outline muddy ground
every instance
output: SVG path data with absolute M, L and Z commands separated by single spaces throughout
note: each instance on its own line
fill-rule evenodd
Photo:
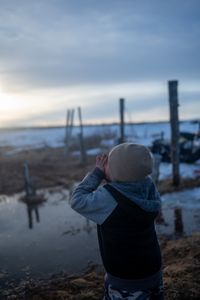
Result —
M 94 167 L 95 161 L 95 157 L 90 157 L 86 165 L 80 163 L 79 158 L 72 156 L 65 157 L 63 149 L 52 149 L 48 148 L 39 150 L 24 151 L 14 155 L 6 155 L 7 150 L 13 150 L 0 148 L 0 194 L 12 194 L 16 192 L 20 192 L 24 190 L 24 184 L 23 165 L 26 161 L 30 168 L 30 172 L 32 180 L 36 188 L 49 187 L 61 185 L 68 188 L 76 181 L 81 180 L 86 173 Z M 163 257 L 165 295 L 165 299 L 172 300 L 200 299 L 200 232 L 189 237 L 160 237 L 160 241 Z M 17 285 L 8 283 L 8 287 L 0 290 L 0 299 L 35 300 L 50 299 L 89 300 L 93 300 L 102 299 L 103 289 L 103 281 L 104 271 L 100 268 L 94 267 L 85 273 L 76 275 L 58 274 L 46 280 L 33 280 L 23 281 Z M 161 193 L 169 192 L 183 188 L 200 186 L 200 179 L 183 179 L 179 187 L 173 187 L 170 180 L 164 181 L 159 183 L 158 188 Z
M 24 190 L 24 163 L 27 162 L 29 166 L 32 181 L 36 188 L 49 187 L 61 185 L 68 188 L 76 181 L 80 181 L 86 173 L 94 167 L 95 163 L 95 156 L 89 156 L 85 165 L 80 162 L 80 158 L 69 154 L 65 156 L 63 148 L 46 148 L 35 150 L 28 150 L 12 155 L 6 154 L 13 149 L 0 148 L 0 194 L 12 194 L 16 192 L 20 192 Z M 180 190 L 184 188 L 200 186 L 200 178 L 192 179 L 187 179 L 182 179 L 179 187 L 174 187 L 171 182 L 171 180 L 166 180 L 159 183 L 158 188 L 161 193 L 171 192 L 176 190 Z
M 32 150 L 24 151 L 14 155 L 6 155 L 5 150 L 1 150 L 0 155 L 0 194 L 6 194 L 8 195 L 16 192 L 20 192 L 24 190 L 24 163 L 28 163 L 29 168 L 32 182 L 37 189 L 44 187 L 50 187 L 55 186 L 62 185 L 66 187 L 70 187 L 74 181 L 80 180 L 84 175 L 91 167 L 94 163 L 95 159 L 89 157 L 87 165 L 82 165 L 79 160 L 79 158 L 69 155 L 65 157 L 63 148 L 54 149 L 50 148 L 44 148 L 46 149 Z
M 200 234 L 198 233 L 188 237 L 183 237 L 180 239 L 170 239 L 163 236 L 160 240 L 163 258 L 164 287 L 165 291 L 165 300 L 187 300 L 191 299 L 195 300 L 200 299 Z M 75 275 L 59 274 L 45 280 L 34 280 L 32 279 L 22 282 L 16 286 L 11 286 L 4 290 L 0 290 L 0 299 L 17 300 L 98 300 L 102 299 L 103 289 L 104 271 L 99 267 L 93 267 L 83 274 Z

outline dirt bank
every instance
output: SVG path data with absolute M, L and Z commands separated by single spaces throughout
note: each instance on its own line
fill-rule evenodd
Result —
M 162 250 L 163 258 L 165 297 L 166 300 L 187 300 L 191 299 L 195 300 L 200 299 L 200 233 L 191 235 L 191 237 L 184 237 L 180 239 L 172 240 L 163 237 L 160 241 Z M 83 274 L 75 275 L 59 274 L 49 279 L 43 280 L 35 280 L 31 279 L 27 281 L 23 281 L 16 286 L 8 285 L 7 289 L 0 290 L 1 299 L 11 300 L 12 299 L 21 300 L 25 299 L 30 300 L 98 300 L 102 299 L 103 291 L 103 281 L 104 273 L 101 267 L 93 267 Z
M 90 157 L 86 165 L 82 165 L 77 157 L 69 155 L 68 157 L 65 157 L 63 148 L 43 148 L 43 149 L 23 151 L 14 155 L 6 155 L 5 152 L 1 148 L 0 157 L 0 194 L 7 194 L 7 195 L 23 191 L 24 189 L 24 163 L 27 162 L 29 166 L 30 172 L 31 177 L 34 184 L 37 188 L 49 187 L 61 185 L 68 187 L 75 181 L 80 180 L 84 175 L 94 164 L 95 159 Z

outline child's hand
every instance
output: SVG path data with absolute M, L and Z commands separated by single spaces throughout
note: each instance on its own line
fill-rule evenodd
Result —
M 107 163 L 108 157 L 108 155 L 106 154 L 100 154 L 102 155 L 98 155 L 96 158 L 96 167 L 97 167 L 102 171 L 105 173 L 105 167 Z

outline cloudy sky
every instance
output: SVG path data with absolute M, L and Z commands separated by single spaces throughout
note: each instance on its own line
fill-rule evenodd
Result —
M 65 121 L 66 110 L 81 106 L 84 121 L 88 123 L 112 122 L 118 120 L 118 99 L 122 97 L 126 99 L 126 120 L 138 122 L 169 119 L 167 80 L 179 79 L 179 100 L 180 106 L 179 113 L 181 119 L 200 118 L 200 0 L 194 0 L 46 0 L 0 0 L 0 97 L 1 127 L 10 126 L 64 125 Z

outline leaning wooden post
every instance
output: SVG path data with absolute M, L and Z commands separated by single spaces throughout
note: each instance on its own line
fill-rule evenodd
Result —
M 67 110 L 66 126 L 65 143 L 65 156 L 67 156 L 69 148 L 70 138 L 71 140 L 73 126 L 74 118 L 74 109 L 70 109 L 72 110 Z
M 30 177 L 29 168 L 27 162 L 25 162 L 24 165 L 24 177 L 25 183 L 26 197 L 28 198 L 34 196 L 35 196 L 36 192 L 36 191 L 33 185 Z
M 67 154 L 68 150 L 69 134 L 69 126 L 71 114 L 71 110 L 67 109 L 66 121 L 65 134 L 65 157 Z
M 68 108 L 67 110 L 66 120 L 65 135 L 65 143 L 67 141 L 69 133 L 69 127 L 70 113 L 71 112 Z
M 70 129 L 69 138 L 73 137 L 72 136 L 72 131 L 74 123 L 74 112 L 75 112 L 73 108 L 71 111 L 70 125 Z
M 79 136 L 80 142 L 81 158 L 81 162 L 84 164 L 85 164 L 87 160 L 85 148 L 83 135 L 83 131 L 82 118 L 81 107 L 78 107 L 79 125 L 80 123 L 80 132 Z
M 170 114 L 171 134 L 171 157 L 173 176 L 173 185 L 178 186 L 180 182 L 179 165 L 179 129 L 178 108 L 178 93 L 177 91 L 178 81 L 176 80 L 172 81 L 168 81 L 169 97 Z
M 120 101 L 120 134 L 119 143 L 123 143 L 125 141 L 124 134 L 124 101 L 126 101 L 122 98 L 118 101 Z

